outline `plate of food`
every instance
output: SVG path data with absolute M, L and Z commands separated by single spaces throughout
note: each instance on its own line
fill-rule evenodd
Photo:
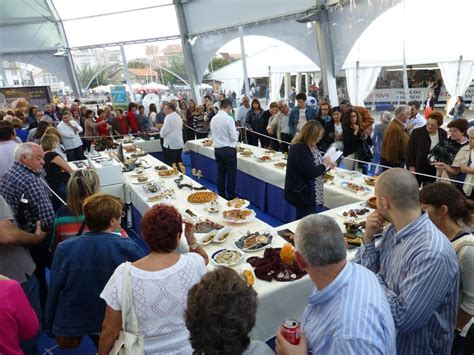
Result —
M 279 235 L 289 243 L 293 245 L 294 245 L 294 236 L 295 236 L 294 232 L 289 229 L 285 229 L 283 230 L 278 230 L 277 233 Z
M 335 176 L 329 173 L 325 173 L 323 176 L 323 181 L 324 183 L 328 182 L 332 182 L 334 180 Z
M 135 179 L 132 180 L 133 185 L 134 184 L 138 184 L 140 185 L 142 184 L 146 184 L 154 181 L 154 178 L 148 177 L 150 176 L 142 175 L 140 176 L 139 176 Z
M 231 209 L 223 212 L 223 214 L 222 219 L 227 222 L 232 223 L 238 223 L 236 224 L 247 223 L 252 221 L 256 218 L 256 214 L 253 210 L 247 209 Z
M 198 233 L 208 233 L 214 230 L 219 230 L 223 228 L 224 228 L 224 226 L 212 221 L 208 219 L 205 219 L 195 224 L 195 232 Z
M 235 199 L 229 200 L 226 204 L 226 206 L 232 208 L 239 209 L 248 207 L 250 204 L 250 202 L 244 199 L 237 198 L 233 198 Z
M 377 182 L 377 177 L 365 177 L 364 180 L 365 183 L 370 186 L 375 186 L 376 180 Z
M 340 214 L 342 217 L 355 218 L 364 218 L 368 216 L 372 211 L 371 209 L 365 207 L 361 207 L 359 208 L 355 208 L 342 211 Z
M 255 273 L 252 266 L 248 263 L 244 263 L 241 267 L 242 275 L 248 286 L 253 286 L 255 283 L 256 278 Z
M 264 156 L 256 157 L 255 156 L 256 161 L 264 163 L 262 162 L 269 162 L 273 161 L 273 158 L 268 155 L 262 155 Z
M 162 166 L 155 166 L 154 169 L 158 171 L 164 170 L 168 170 L 168 167 L 164 165 L 160 165 Z
M 176 199 L 176 195 L 174 190 L 170 188 L 169 188 L 158 194 L 147 197 L 146 201 L 149 202 L 161 202 L 172 199 Z
M 229 227 L 225 227 L 227 228 L 220 229 L 217 234 L 213 241 L 215 243 L 222 243 L 229 239 L 234 233 L 234 229 L 233 229 Z
M 218 230 L 214 230 L 206 234 L 199 240 L 199 244 L 204 245 L 204 246 L 209 244 L 213 242 L 215 238 L 218 233 Z
M 246 251 L 256 251 L 261 250 L 265 248 L 272 243 L 273 235 L 269 232 L 255 232 L 253 233 L 249 232 L 243 236 L 239 239 L 234 242 L 235 246 L 240 249 Z
M 348 233 L 356 233 L 360 230 L 364 228 L 365 228 L 366 223 L 365 219 L 364 221 L 359 221 L 353 218 L 350 218 L 344 222 L 344 224 L 345 228 Z
M 253 153 L 250 149 L 246 148 L 244 148 L 239 154 L 245 157 L 249 157 L 253 155 Z
M 347 243 L 347 249 L 351 250 L 352 249 L 360 247 L 363 241 L 363 237 L 361 235 L 349 233 L 345 233 L 344 236 L 344 238 Z
M 369 188 L 358 184 L 346 181 L 342 181 L 341 183 L 341 187 L 343 187 L 343 188 L 356 193 L 369 193 L 372 191 Z
M 178 174 L 178 170 L 176 169 L 167 169 L 165 170 L 158 170 L 158 175 L 163 178 L 169 178 L 176 177 Z
M 274 166 L 280 169 L 285 169 L 287 165 L 287 163 L 283 162 L 278 162 L 274 164 Z
M 202 145 L 206 147 L 211 147 L 213 144 L 213 140 L 209 138 L 205 138 L 202 142 Z
M 189 195 L 187 199 L 188 202 L 194 204 L 206 204 L 211 202 L 217 200 L 217 194 L 213 192 L 209 191 L 203 191 L 199 192 L 196 192 Z
M 216 265 L 229 266 L 237 265 L 243 261 L 245 256 L 245 253 L 239 250 L 235 249 L 221 249 L 211 254 L 211 259 Z
M 276 154 L 280 153 L 272 149 L 268 150 L 265 150 L 264 153 L 267 154 Z

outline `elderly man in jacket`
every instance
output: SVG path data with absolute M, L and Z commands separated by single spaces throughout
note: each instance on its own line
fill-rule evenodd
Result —
M 395 119 L 393 119 L 385 131 L 382 145 L 381 164 L 390 167 L 404 167 L 406 160 L 406 154 L 409 138 L 409 134 L 405 126 L 408 120 L 410 107 L 406 105 L 398 105 L 395 110 Z

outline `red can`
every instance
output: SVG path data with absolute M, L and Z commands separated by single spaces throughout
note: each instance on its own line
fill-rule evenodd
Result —
M 294 345 L 298 345 L 300 341 L 301 333 L 300 323 L 297 321 L 293 319 L 286 319 L 282 322 L 281 327 L 281 333 L 285 339 L 289 342 Z

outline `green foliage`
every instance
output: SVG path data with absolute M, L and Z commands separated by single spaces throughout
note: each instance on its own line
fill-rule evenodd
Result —
M 184 62 L 184 54 L 180 53 L 169 58 L 168 65 L 162 66 L 165 68 L 175 73 L 187 81 L 188 78 Z M 181 85 L 184 83 L 180 79 L 165 71 L 163 71 L 163 76 L 162 80 L 163 84 L 168 85 L 172 85 L 176 84 Z
M 146 64 L 142 62 L 135 61 L 132 61 L 128 62 L 128 68 L 145 69 L 147 68 Z
M 98 66 L 92 67 L 88 65 L 84 67 L 76 70 L 77 77 L 81 88 L 84 89 L 91 79 L 101 70 L 100 74 L 94 79 L 89 88 L 90 88 L 102 85 L 106 85 L 110 84 L 110 80 L 108 76 L 107 70 L 101 71 L 103 67 Z
M 235 58 L 231 58 L 227 59 L 222 57 L 214 57 L 210 63 L 208 65 L 208 69 L 209 73 L 205 75 L 204 79 L 210 79 L 211 77 L 211 73 L 221 68 L 230 64 L 236 60 Z

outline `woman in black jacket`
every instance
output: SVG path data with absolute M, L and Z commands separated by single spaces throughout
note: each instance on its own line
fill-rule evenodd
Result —
M 289 150 L 285 182 L 285 200 L 297 208 L 297 218 L 300 219 L 310 214 L 317 213 L 323 205 L 323 180 L 322 176 L 326 170 L 333 168 L 336 164 L 328 158 L 323 159 L 321 154 L 317 147 L 317 144 L 324 134 L 324 130 L 318 121 L 308 121 L 294 139 Z
M 247 134 L 248 136 L 248 144 L 258 146 L 259 135 L 253 132 L 259 132 L 261 117 L 263 113 L 260 103 L 258 99 L 253 99 L 251 104 L 251 108 L 248 112 L 246 118 L 245 123 L 248 130 Z M 262 146 L 263 149 L 263 143 Z
M 360 128 L 360 124 L 361 120 L 358 111 L 351 108 L 344 117 L 342 122 L 343 130 L 343 145 L 344 143 L 343 153 L 344 157 L 350 159 L 344 159 L 344 164 L 347 170 L 357 170 L 363 167 L 359 163 L 351 159 L 359 159 L 358 153 L 360 145 L 364 140 L 368 145 L 372 145 L 371 137 L 366 135 Z

